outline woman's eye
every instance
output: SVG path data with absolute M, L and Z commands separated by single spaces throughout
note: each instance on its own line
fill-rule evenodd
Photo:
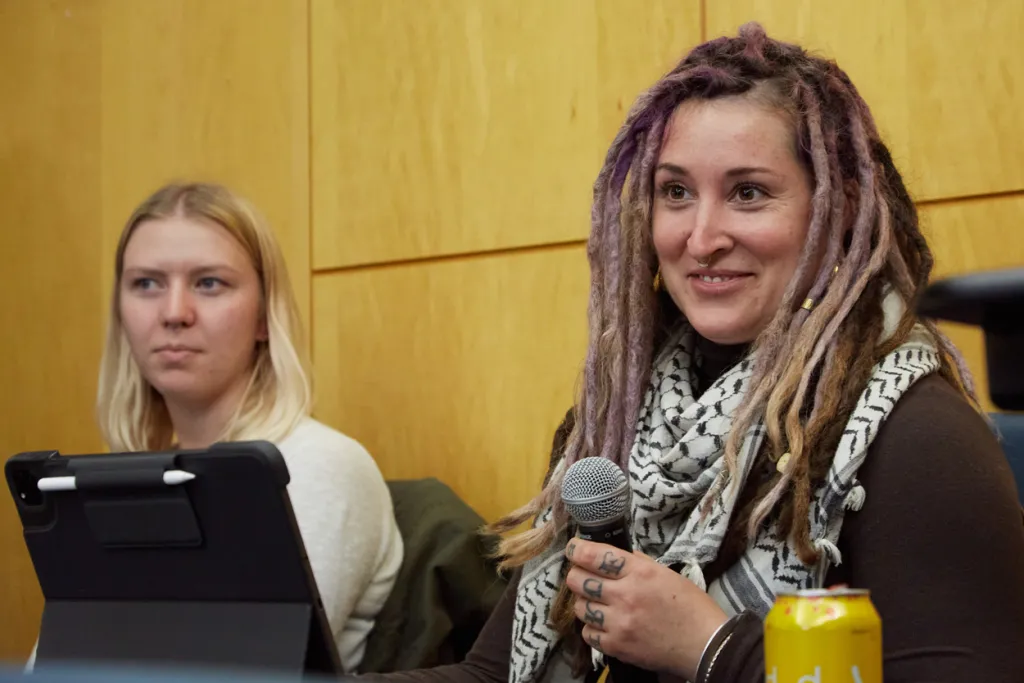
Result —
M 131 281 L 130 285 L 131 289 L 140 290 L 144 291 L 153 289 L 156 285 L 156 281 L 151 278 L 145 277 L 137 278 Z
M 203 290 L 209 291 L 218 289 L 224 283 L 220 279 L 212 277 L 206 277 L 201 279 L 197 283 L 197 288 Z
M 754 185 L 740 185 L 736 191 L 736 197 L 742 202 L 753 202 L 765 197 L 764 191 L 760 188 Z
M 689 198 L 689 194 L 685 186 L 675 182 L 665 183 L 662 190 L 662 194 L 671 201 L 681 201 Z

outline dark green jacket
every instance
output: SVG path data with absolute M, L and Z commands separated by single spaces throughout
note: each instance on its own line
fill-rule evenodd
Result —
M 459 662 L 464 658 L 503 592 L 508 582 L 497 573 L 496 564 L 485 557 L 495 548 L 497 539 L 480 534 L 485 521 L 449 488 L 436 479 L 388 481 L 395 509 L 396 519 L 404 544 L 404 560 L 393 590 L 378 616 L 359 669 L 360 673 L 385 673 Z

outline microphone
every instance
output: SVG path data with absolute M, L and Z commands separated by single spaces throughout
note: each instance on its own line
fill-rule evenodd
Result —
M 566 472 L 562 486 L 562 499 L 567 511 L 578 527 L 577 536 L 581 539 L 610 545 L 628 553 L 632 552 L 629 517 L 630 490 L 627 478 L 623 472 L 616 464 L 605 458 L 593 456 L 576 461 Z M 658 677 L 655 673 L 607 656 L 609 669 L 614 683 L 657 683 Z
M 568 469 L 564 477 L 562 487 L 562 499 L 568 513 L 578 525 L 578 537 L 589 541 L 608 544 L 627 552 L 633 552 L 629 529 L 628 518 L 630 495 L 628 480 L 623 472 L 616 464 L 605 458 L 593 456 L 579 460 Z

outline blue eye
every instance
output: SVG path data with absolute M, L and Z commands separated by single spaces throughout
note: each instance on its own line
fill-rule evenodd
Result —
M 142 291 L 153 289 L 156 285 L 154 278 L 140 277 L 131 281 L 130 285 L 131 289 L 144 290 Z
M 225 283 L 221 280 L 214 277 L 205 277 L 198 280 L 197 285 L 198 289 L 210 291 L 220 288 Z

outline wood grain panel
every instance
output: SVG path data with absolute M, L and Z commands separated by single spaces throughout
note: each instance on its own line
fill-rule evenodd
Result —
M 553 432 L 572 403 L 577 373 L 585 353 L 588 272 L 583 246 L 579 246 L 315 275 L 313 293 L 318 417 L 361 441 L 376 458 L 387 478 L 435 476 L 448 484 L 489 522 L 529 500 L 539 489 L 548 460 Z
M 969 3 L 952 0 L 909 0 L 818 2 L 814 0 L 735 0 L 707 3 L 707 36 L 734 34 L 742 22 L 759 20 L 773 37 L 799 43 L 836 60 L 849 75 L 869 105 L 915 197 L 921 200 L 983 194 L 1024 189 L 1024 138 L 1019 134 L 1024 106 L 1024 55 L 1017 42 L 1024 29 L 1024 3 L 1019 0 L 981 0 Z
M 72 452 L 100 447 L 91 412 L 95 394 L 95 372 L 100 354 L 101 326 L 95 307 L 102 295 L 99 276 L 100 246 L 98 231 L 101 213 L 98 165 L 100 150 L 99 13 L 86 2 L 56 4 L 52 3 L 0 3 L 0 175 L 0 198 L 4 219 L 0 237 L 0 388 L 0 460 L 25 450 L 56 448 Z M 42 607 L 42 597 L 24 544 L 19 518 L 4 481 L 0 499 L 0 659 L 23 659 L 31 651 Z
M 636 97 L 674 67 L 701 40 L 700 3 L 676 0 L 645 1 L 641 12 L 633 0 L 596 0 L 595 5 L 597 28 L 597 107 L 599 118 L 599 163 L 603 162 L 603 155 L 619 130 Z
M 686 48 L 700 41 L 698 0 L 648 2 L 643 13 L 627 0 L 552 2 L 545 0 L 424 0 L 412 12 L 406 0 L 327 0 L 312 4 L 313 265 L 315 270 L 573 240 L 586 237 L 592 184 L 614 130 L 640 87 L 654 81 Z
M 116 241 L 125 220 L 137 203 L 163 183 L 179 178 L 222 182 L 248 197 L 269 220 L 284 251 L 304 320 L 308 321 L 309 271 L 308 7 L 305 0 L 219 0 L 213 3 L 202 0 L 105 0 L 102 5 L 103 47 L 102 72 L 102 140 L 105 273 L 109 276 Z
M 102 449 L 93 414 L 96 376 L 107 313 L 115 241 L 131 209 L 157 186 L 171 179 L 196 178 L 223 182 L 249 196 L 268 217 L 281 240 L 303 312 L 309 307 L 308 71 L 307 8 L 305 2 L 160 0 L 77 2 L 0 2 L 0 183 L 0 200 L 7 223 L 0 232 L 0 323 L 1 385 L 8 390 L 0 399 L 0 442 L 3 458 L 19 450 L 52 448 L 75 454 Z M 35 638 L 41 601 L 16 514 L 5 490 L 0 499 L 0 615 L 0 658 L 26 656 Z
M 920 212 L 923 229 L 935 256 L 935 279 L 987 270 L 1024 266 L 1024 193 L 1006 197 L 956 202 L 923 207 Z M 942 328 L 965 356 L 977 382 L 979 395 L 987 409 L 993 409 L 988 393 L 983 335 L 979 328 L 952 324 L 942 324 Z

